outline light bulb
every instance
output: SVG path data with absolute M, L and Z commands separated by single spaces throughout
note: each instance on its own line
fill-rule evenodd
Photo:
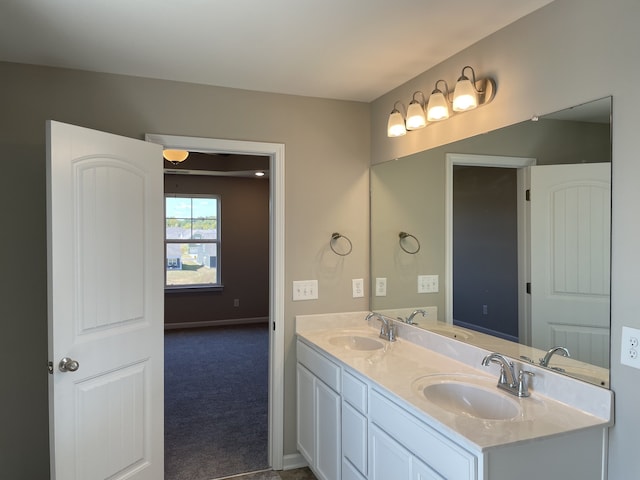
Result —
M 426 121 L 425 114 L 424 110 L 422 106 L 417 100 L 413 100 L 409 105 L 407 112 L 406 127 L 407 130 L 414 130 L 422 128 L 426 126 Z

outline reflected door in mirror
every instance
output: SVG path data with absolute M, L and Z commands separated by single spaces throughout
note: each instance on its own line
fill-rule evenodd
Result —
M 557 345 L 568 347 L 573 358 L 603 367 L 608 367 L 609 353 L 610 227 L 610 163 L 591 163 L 593 164 L 550 165 L 531 167 L 531 282 L 532 346 L 545 350 Z

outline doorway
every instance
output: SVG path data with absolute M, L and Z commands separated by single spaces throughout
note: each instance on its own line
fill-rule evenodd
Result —
M 283 469 L 284 403 L 284 290 L 284 145 L 280 144 L 179 136 L 156 134 L 147 134 L 145 140 L 170 148 L 209 153 L 223 153 L 253 155 L 261 155 L 269 157 L 270 182 L 269 269 L 269 376 L 268 461 L 272 469 L 279 470 Z
M 459 167 L 482 167 L 516 169 L 517 235 L 517 277 L 518 281 L 517 298 L 517 316 L 518 322 L 516 331 L 520 342 L 528 342 L 530 328 L 528 324 L 529 308 L 525 286 L 529 275 L 527 217 L 525 213 L 525 203 L 526 167 L 535 165 L 536 159 L 531 158 L 460 154 L 454 154 L 448 153 L 446 157 L 445 218 L 446 241 L 445 262 L 445 317 L 447 322 L 452 324 L 457 322 L 454 316 L 454 216 L 453 208 L 454 190 L 454 168 Z M 479 302 L 478 306 L 481 316 L 485 311 L 489 313 L 490 305 Z

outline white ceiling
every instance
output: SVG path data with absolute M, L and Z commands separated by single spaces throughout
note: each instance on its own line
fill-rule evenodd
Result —
M 545 0 L 341 0 L 0 0 L 0 60 L 53 66 L 289 94 L 370 102 L 463 49 L 521 17 L 551 2 Z

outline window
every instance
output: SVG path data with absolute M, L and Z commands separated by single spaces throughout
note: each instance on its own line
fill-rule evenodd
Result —
M 218 196 L 204 195 L 183 196 L 167 195 L 165 199 L 165 286 L 169 288 L 200 287 L 220 287 L 219 257 L 220 251 L 220 233 L 219 225 L 220 200 Z

